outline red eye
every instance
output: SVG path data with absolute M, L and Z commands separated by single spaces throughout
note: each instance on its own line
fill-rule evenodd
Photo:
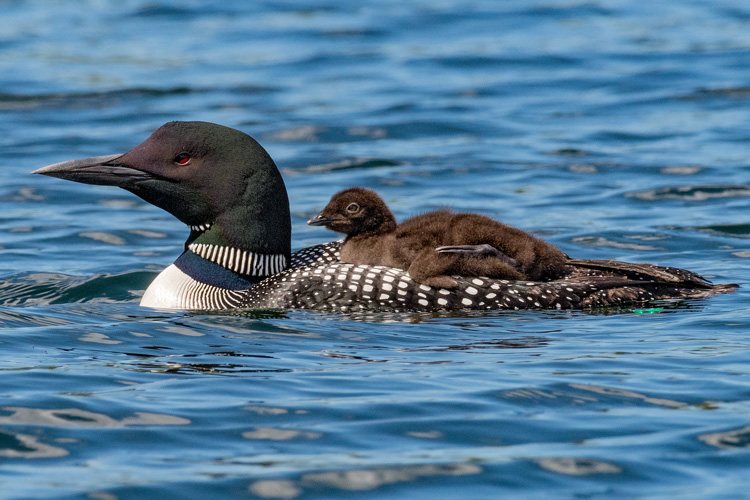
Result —
M 188 163 L 190 161 L 191 157 L 189 154 L 185 153 L 180 153 L 174 158 L 174 162 L 180 165 L 184 165 Z

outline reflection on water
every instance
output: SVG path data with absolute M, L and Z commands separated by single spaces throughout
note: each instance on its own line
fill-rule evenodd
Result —
M 288 413 L 288 410 L 283 408 L 262 407 L 258 406 L 250 406 L 243 408 L 246 410 L 251 411 L 259 415 L 283 415 Z M 297 413 L 305 413 L 304 410 L 297 410 L 296 414 Z
M 556 389 L 526 388 L 513 389 L 498 392 L 497 397 L 507 401 L 525 405 L 534 404 L 577 405 L 582 405 L 594 403 L 606 403 L 611 404 L 616 400 L 620 405 L 624 405 L 641 402 L 659 406 L 663 406 L 671 408 L 683 408 L 688 404 L 668 399 L 653 397 L 632 391 L 615 388 L 585 384 L 571 383 Z M 598 394 L 606 397 L 596 396 Z
M 700 435 L 698 439 L 709 445 L 722 449 L 726 449 L 745 448 L 750 447 L 750 426 L 730 431 L 729 431 Z
M 190 420 L 170 415 L 141 412 L 136 412 L 134 417 L 126 417 L 119 420 L 106 415 L 74 408 L 62 409 L 47 409 L 16 407 L 3 407 L 2 411 L 11 413 L 7 415 L 0 415 L 0 425 L 8 426 L 0 432 L 0 457 L 31 459 L 61 457 L 70 454 L 67 449 L 43 442 L 46 438 L 38 435 L 39 429 L 36 436 L 12 431 L 13 426 L 20 426 L 24 428 L 31 426 L 62 429 L 101 428 L 123 428 L 133 426 L 179 426 L 191 424 Z M 80 442 L 75 438 L 56 438 L 58 444 Z
M 12 425 L 37 425 L 61 428 L 98 427 L 117 428 L 131 426 L 162 425 L 187 425 L 191 422 L 184 418 L 161 414 L 137 412 L 135 417 L 128 417 L 118 420 L 106 415 L 73 408 L 65 409 L 46 409 L 15 407 L 3 407 L 2 410 L 11 413 L 10 415 L 0 416 L 0 424 Z
M 17 458 L 22 458 L 26 459 L 33 458 L 51 458 L 64 456 L 68 455 L 68 451 L 63 448 L 57 447 L 42 443 L 36 437 L 29 435 L 4 431 L 0 431 L 0 457 Z
M 604 461 L 567 457 L 569 458 L 543 458 L 536 461 L 542 468 L 563 474 L 584 476 L 582 475 L 619 473 L 622 469 L 618 466 Z
M 627 243 L 615 241 L 602 237 L 579 237 L 572 240 L 576 243 L 583 245 L 618 248 L 636 251 L 652 251 L 661 250 L 661 248 L 655 246 L 632 243 Z
M 252 431 L 247 431 L 242 433 L 243 437 L 248 439 L 267 440 L 286 440 L 302 438 L 305 439 L 315 439 L 320 437 L 322 433 L 287 429 L 265 428 L 257 428 Z
M 550 342 L 550 338 L 529 336 L 525 337 L 505 339 L 485 340 L 460 344 L 413 349 L 409 348 L 400 349 L 400 351 L 409 352 L 430 351 L 434 352 L 457 351 L 479 351 L 489 349 L 527 349 L 540 348 L 546 346 Z
M 635 392 L 621 389 L 582 384 L 570 384 L 571 388 L 585 391 L 589 391 L 609 396 L 618 396 L 624 398 L 630 398 L 643 401 L 650 404 L 659 405 L 675 408 L 680 408 L 686 406 L 686 404 L 681 402 L 660 398 L 655 398 Z
M 703 201 L 717 198 L 750 197 L 750 186 L 744 185 L 715 185 L 711 186 L 688 186 L 668 187 L 629 193 L 625 195 L 647 201 L 672 200 Z
M 744 239 L 750 238 L 750 224 L 745 223 L 743 224 L 721 225 L 698 226 L 700 227 L 690 228 L 707 232 L 722 237 L 734 237 Z
M 79 232 L 79 236 L 90 239 L 107 244 L 120 246 L 126 244 L 125 239 L 114 234 L 109 233 L 101 231 L 85 231 L 80 233 Z
M 95 332 L 91 332 L 77 339 L 84 342 L 89 342 L 103 344 L 118 344 L 122 343 L 121 341 L 112 339 L 108 336 L 104 334 Z
M 138 362 L 134 364 L 140 370 L 159 373 L 184 374 L 195 373 L 218 374 L 249 373 L 274 373 L 289 372 L 292 370 L 286 369 L 271 369 L 242 364 L 212 363 L 182 363 L 166 361 L 154 361 L 151 360 Z
M 250 493 L 257 495 L 263 498 L 295 498 L 303 493 L 305 489 L 330 488 L 335 488 L 350 491 L 357 491 L 370 490 L 386 485 L 439 476 L 458 476 L 478 474 L 482 470 L 479 466 L 471 464 L 446 464 L 444 465 L 428 465 L 406 466 L 400 468 L 388 469 L 359 470 L 337 471 L 305 474 L 298 481 L 282 480 L 263 480 L 252 483 L 249 488 Z

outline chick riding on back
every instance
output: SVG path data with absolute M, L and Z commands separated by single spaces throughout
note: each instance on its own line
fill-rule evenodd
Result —
M 450 275 L 483 276 L 497 279 L 547 281 L 564 276 L 566 256 L 554 246 L 515 228 L 481 215 L 469 213 L 456 213 L 446 210 L 432 212 L 410 218 L 397 225 L 395 218 L 382 199 L 373 191 L 362 188 L 352 188 L 337 193 L 319 215 L 308 221 L 308 225 L 320 225 L 347 235 L 341 250 L 341 261 L 354 264 L 380 265 L 405 269 L 414 280 L 430 286 L 454 289 L 456 282 Z

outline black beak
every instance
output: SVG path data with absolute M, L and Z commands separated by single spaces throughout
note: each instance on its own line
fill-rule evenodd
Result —
M 308 221 L 307 220 L 307 225 L 314 226 L 325 226 L 333 222 L 333 220 L 325 217 L 320 214 L 319 214 Z
M 118 163 L 118 159 L 122 157 L 122 154 L 116 154 L 75 160 L 54 164 L 35 170 L 31 174 L 40 174 L 87 184 L 118 186 L 126 189 L 133 188 L 139 182 L 155 179 L 153 175 Z

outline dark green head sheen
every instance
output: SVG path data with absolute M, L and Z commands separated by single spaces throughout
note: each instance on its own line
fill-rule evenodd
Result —
M 289 254 L 291 233 L 289 206 L 286 190 L 278 169 L 269 155 L 253 138 L 237 130 L 208 122 L 170 122 L 161 127 L 142 143 L 124 154 L 76 160 L 49 166 L 34 172 L 84 183 L 114 185 L 132 192 L 146 201 L 167 211 L 189 226 L 213 225 L 211 233 L 225 244 L 255 252 Z

